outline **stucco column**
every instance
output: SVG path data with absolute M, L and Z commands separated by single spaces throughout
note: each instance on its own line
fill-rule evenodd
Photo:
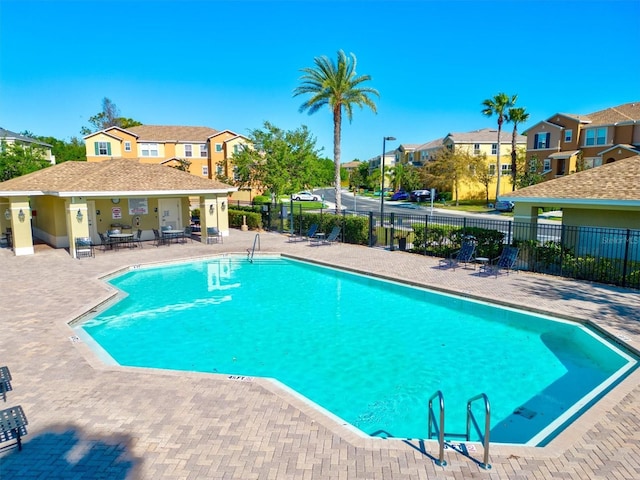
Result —
M 33 240 L 31 226 L 31 211 L 28 197 L 12 197 L 10 200 L 9 210 L 10 214 L 9 227 L 12 231 L 13 252 L 17 256 L 26 255 L 30 255 L 34 254 Z
M 69 240 L 69 247 L 72 257 L 76 258 L 75 245 L 75 239 L 82 237 L 89 237 L 88 215 L 88 210 L 86 200 L 84 197 L 73 197 L 65 202 L 65 206 L 67 225 L 67 233 Z
M 214 227 L 218 229 L 223 236 L 228 236 L 229 232 L 228 209 L 228 200 L 226 194 L 218 196 L 206 196 L 200 197 L 200 210 L 201 232 L 201 242 L 206 244 L 207 238 L 207 227 Z

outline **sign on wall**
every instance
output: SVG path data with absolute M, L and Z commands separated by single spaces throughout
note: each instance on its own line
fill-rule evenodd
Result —
M 148 198 L 128 198 L 129 206 L 129 215 L 137 215 L 148 214 Z
M 122 211 L 121 207 L 112 207 L 112 219 L 122 219 Z

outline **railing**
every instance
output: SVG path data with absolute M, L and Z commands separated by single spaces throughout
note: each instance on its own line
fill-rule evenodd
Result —
M 257 244 L 258 250 L 260 250 L 260 235 L 256 234 L 254 238 L 253 246 L 251 249 L 247 249 L 247 259 L 252 263 L 253 263 L 253 259 Z
M 471 425 L 472 422 L 477 434 L 480 438 L 482 440 L 484 452 L 483 457 L 483 462 L 478 465 L 484 469 L 489 469 L 492 467 L 489 463 L 489 449 L 490 427 L 490 404 L 487 395 L 483 393 L 468 400 L 467 405 L 467 411 L 466 434 L 467 441 L 469 441 L 471 432 Z M 481 399 L 484 401 L 485 413 L 485 427 L 483 434 L 472 412 L 472 403 Z
M 445 418 L 444 398 L 441 391 L 438 391 L 430 397 L 428 403 L 428 437 L 431 439 L 433 435 L 433 428 L 438 435 L 439 451 L 438 459 L 435 460 L 435 463 L 440 466 L 446 466 L 447 463 L 444 459 L 444 440 Z M 439 422 L 437 422 L 433 408 L 433 401 L 437 396 L 440 411 L 439 416 Z

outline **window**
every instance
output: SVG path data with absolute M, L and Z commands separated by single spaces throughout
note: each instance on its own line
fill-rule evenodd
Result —
M 564 142 L 566 142 L 567 143 L 572 141 L 572 130 L 570 129 L 566 130 L 565 129 Z
M 489 164 L 489 175 L 491 176 L 495 176 L 496 172 L 496 164 Z
M 233 146 L 233 152 L 234 154 L 238 154 L 241 150 L 242 145 L 237 144 Z
M 208 177 L 208 166 L 204 165 L 202 167 L 202 175 L 206 177 Z
M 223 166 L 220 164 L 219 163 L 216 167 L 216 174 L 218 175 L 222 175 L 223 173 Z
M 501 175 L 510 175 L 511 173 L 511 164 L 509 163 L 507 164 L 501 164 Z
M 111 155 L 111 147 L 109 142 L 96 142 L 94 143 L 95 149 L 95 155 L 100 156 L 104 156 Z
M 544 133 L 536 133 L 534 137 L 534 149 L 544 149 L 549 148 L 550 142 L 550 134 L 551 133 L 548 132 Z
M 480 154 L 480 145 L 479 143 L 475 143 L 474 146 L 474 154 L 476 155 Z
M 222 145 L 221 143 L 216 143 L 215 146 L 215 151 L 217 152 L 221 152 L 223 150 Z
M 200 157 L 204 157 L 205 158 L 208 156 L 207 145 L 205 144 L 200 144 Z
M 604 145 L 606 142 L 606 137 L 607 129 L 605 128 L 592 129 L 586 130 L 586 136 L 585 145 L 587 146 L 600 145 Z
M 124 149 L 126 152 L 130 152 L 131 150 L 131 142 L 127 141 L 124 144 Z
M 235 166 L 233 168 L 233 177 L 234 181 L 239 181 L 240 179 L 238 172 L 238 168 L 239 167 Z
M 551 170 L 551 159 L 547 158 L 548 159 L 544 159 L 544 164 L 543 171 L 546 172 L 552 171 Z
M 141 144 L 141 156 L 146 157 L 157 157 L 158 155 L 158 144 L 152 143 L 148 143 L 150 144 Z
M 493 143 L 495 144 L 492 144 L 491 150 L 491 154 L 493 155 L 497 155 L 497 144 Z
M 535 173 L 537 170 L 538 165 L 537 164 L 537 159 L 533 158 L 531 158 L 529 162 L 529 172 L 531 173 Z
M 185 157 L 192 157 L 192 145 L 190 144 L 186 144 L 184 145 L 185 153 Z

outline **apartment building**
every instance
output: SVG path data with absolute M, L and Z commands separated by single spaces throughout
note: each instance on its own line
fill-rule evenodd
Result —
M 526 156 L 529 167 L 542 172 L 546 180 L 548 180 L 640 154 L 640 102 L 632 102 L 584 115 L 580 114 L 557 113 L 546 119 L 535 124 L 524 132 L 527 136 L 527 149 Z

